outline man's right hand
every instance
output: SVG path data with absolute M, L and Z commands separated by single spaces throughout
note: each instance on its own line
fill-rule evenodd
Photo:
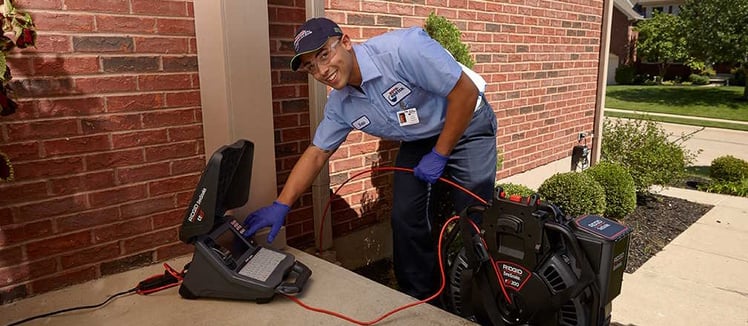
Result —
M 246 237 L 250 237 L 256 233 L 261 228 L 270 226 L 271 230 L 267 238 L 267 242 L 270 243 L 274 240 L 284 223 L 286 215 L 287 215 L 291 207 L 275 200 L 272 205 L 261 208 L 248 215 L 243 224 L 246 230 L 243 235 Z

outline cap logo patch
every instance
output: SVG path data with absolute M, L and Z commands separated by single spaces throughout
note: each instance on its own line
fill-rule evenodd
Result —
M 307 36 L 313 33 L 311 32 L 313 31 L 305 30 L 301 30 L 296 36 L 294 42 L 294 47 L 297 52 L 299 51 L 299 44 L 302 39 Z

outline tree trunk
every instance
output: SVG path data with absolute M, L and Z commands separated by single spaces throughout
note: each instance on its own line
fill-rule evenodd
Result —
M 666 63 L 660 63 L 659 66 L 659 77 L 657 81 L 656 79 L 656 84 L 663 84 L 661 83 L 665 80 L 664 79 L 668 66 Z
M 747 76 L 745 78 L 744 84 L 745 82 L 743 95 L 742 99 L 746 101 L 748 101 L 748 62 L 747 62 L 742 65 L 743 69 L 743 76 Z

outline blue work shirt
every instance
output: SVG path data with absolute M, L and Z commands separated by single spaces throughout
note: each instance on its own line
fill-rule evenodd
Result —
M 355 129 L 389 140 L 412 141 L 439 135 L 443 127 L 446 113 L 447 97 L 460 77 L 463 68 L 441 45 L 434 40 L 421 28 L 414 27 L 394 31 L 380 35 L 353 47 L 361 73 L 363 93 L 350 86 L 330 92 L 326 106 L 323 119 L 318 126 L 313 141 L 314 145 L 324 150 L 336 150 L 346 138 L 349 132 Z M 418 123 L 402 126 L 398 113 L 413 108 L 417 111 Z

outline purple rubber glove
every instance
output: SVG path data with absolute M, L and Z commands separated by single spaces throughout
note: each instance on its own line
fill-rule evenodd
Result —
M 267 238 L 267 242 L 270 243 L 274 240 L 284 223 L 286 215 L 289 213 L 290 207 L 275 200 L 272 205 L 261 208 L 248 215 L 243 224 L 247 230 L 242 234 L 246 237 L 249 237 L 255 234 L 255 232 L 264 227 L 270 226 L 271 230 Z
M 430 184 L 434 184 L 442 174 L 446 165 L 448 160 L 448 156 L 444 156 L 436 152 L 434 148 L 430 153 L 424 155 L 418 164 L 414 169 L 414 175 L 419 179 Z

